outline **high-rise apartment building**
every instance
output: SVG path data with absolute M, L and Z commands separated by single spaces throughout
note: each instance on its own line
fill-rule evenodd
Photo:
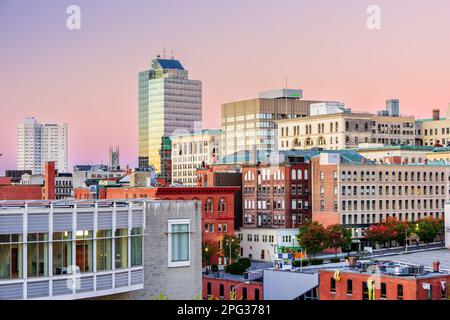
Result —
M 256 99 L 247 100 L 228 103 L 222 105 L 222 113 L 221 117 L 222 131 L 222 156 L 228 156 L 234 154 L 240 151 L 265 150 L 275 150 L 277 142 L 277 127 L 276 120 L 299 118 L 304 117 L 309 115 L 309 105 L 320 101 L 313 101 L 301 100 L 302 94 L 302 90 L 284 89 L 278 90 L 260 93 Z
M 202 85 L 201 81 L 188 79 L 188 72 L 178 60 L 170 59 L 162 59 L 158 56 L 157 58 L 152 60 L 150 70 L 143 71 L 139 73 L 139 167 L 142 168 L 153 166 L 159 173 L 161 170 L 161 163 L 160 152 L 162 137 L 168 137 L 175 133 L 182 132 L 194 132 L 196 128 L 202 128 Z
M 61 125 L 55 124 L 39 124 L 35 118 L 26 118 L 18 125 L 17 136 L 17 170 L 31 170 L 33 174 L 43 174 L 45 163 L 50 161 L 55 162 L 56 169 L 61 172 L 66 172 L 68 167 L 68 124 Z

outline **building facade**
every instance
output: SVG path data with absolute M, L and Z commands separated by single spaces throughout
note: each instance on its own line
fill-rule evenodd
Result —
M 203 131 L 190 134 L 175 135 L 171 137 L 172 143 L 172 182 L 182 184 L 189 187 L 197 186 L 197 168 L 204 168 L 209 165 L 213 165 L 220 158 L 221 138 L 221 130 L 201 130 Z
M 277 258 L 277 254 L 282 252 L 282 248 L 297 248 L 298 246 L 297 236 L 299 232 L 298 228 L 283 229 L 265 228 L 242 228 L 236 232 L 240 240 L 241 250 L 241 256 L 246 257 L 252 260 L 266 262 L 274 262 Z
M 354 241 L 354 248 L 359 248 L 364 245 L 363 230 L 373 224 L 382 222 L 390 217 L 396 218 L 402 221 L 414 221 L 427 217 L 444 218 L 444 206 L 450 195 L 449 183 L 450 179 L 450 167 L 437 164 L 410 164 L 406 165 L 396 164 L 388 165 L 367 163 L 367 159 L 361 158 L 350 161 L 343 158 L 342 154 L 323 152 L 312 160 L 312 219 L 326 225 L 341 224 L 352 230 Z
M 392 146 L 393 145 L 400 145 L 415 146 L 415 121 L 414 117 L 409 117 L 379 116 L 368 113 L 339 112 L 331 114 L 323 114 L 301 118 L 293 119 L 289 119 L 277 121 L 278 125 L 278 146 L 280 150 L 303 149 L 321 148 L 328 150 L 338 150 L 348 148 L 356 148 L 361 144 L 374 143 Z
M 310 172 L 311 168 L 309 159 L 312 153 L 292 151 L 294 152 L 281 152 L 277 163 L 261 163 L 253 165 L 242 165 L 243 189 L 243 227 L 248 228 L 298 228 L 301 224 L 306 223 L 311 220 L 311 193 Z
M 202 85 L 201 81 L 188 79 L 188 73 L 177 59 L 162 59 L 158 57 L 151 62 L 151 69 L 139 73 L 139 168 L 145 168 L 151 166 L 155 168 L 157 172 L 161 172 L 161 160 L 160 155 L 161 141 L 162 137 L 168 137 L 177 132 L 193 132 L 197 129 L 202 127 Z
M 223 104 L 221 109 L 222 141 L 222 156 L 228 156 L 236 153 L 240 151 L 265 150 L 275 150 L 277 142 L 277 120 L 298 118 L 307 116 L 309 113 L 309 105 L 318 101 L 313 101 L 301 100 L 301 90 L 296 90 L 285 89 L 272 92 L 259 94 L 257 99 L 246 100 Z
M 182 187 L 157 187 L 155 188 L 100 188 L 98 194 L 94 196 L 100 199 L 149 199 L 168 200 L 191 201 L 200 201 L 202 209 L 202 244 L 212 246 L 214 253 L 211 255 L 209 263 L 221 265 L 226 264 L 226 257 L 220 251 L 223 247 L 223 239 L 225 235 L 234 236 L 234 209 L 235 193 L 239 191 L 240 187 L 210 187 L 206 188 L 194 187 L 190 188 Z M 91 199 L 94 195 L 87 189 L 77 189 L 75 192 L 75 198 L 79 200 L 86 199 Z
M 57 169 L 61 172 L 67 172 L 68 168 L 68 124 L 61 125 L 53 124 L 39 124 L 35 118 L 26 118 L 18 125 L 17 136 L 17 170 L 30 170 L 34 174 L 43 174 L 45 162 L 51 161 L 55 163 Z
M 190 299 L 201 294 L 201 272 L 200 257 L 201 247 L 199 203 L 194 202 L 152 201 L 133 201 L 29 202 L 0 202 L 0 299 L 80 299 L 100 297 L 104 299 L 150 299 L 157 296 L 161 293 L 175 299 Z

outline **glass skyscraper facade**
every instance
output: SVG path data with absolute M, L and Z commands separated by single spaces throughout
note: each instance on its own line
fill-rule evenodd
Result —
M 163 137 L 169 137 L 174 134 L 179 133 L 190 133 L 194 132 L 196 128 L 202 128 L 202 85 L 201 81 L 188 79 L 188 73 L 178 60 L 170 59 L 162 59 L 158 58 L 152 60 L 151 69 L 139 73 L 139 167 L 142 168 L 153 166 L 157 172 L 161 172 L 161 142 Z

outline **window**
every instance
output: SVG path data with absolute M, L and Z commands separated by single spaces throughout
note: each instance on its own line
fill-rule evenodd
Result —
M 80 230 L 76 232 L 76 265 L 81 273 L 88 272 L 93 272 L 93 231 L 89 231 L 85 230 L 85 231 Z
M 27 249 L 27 271 L 28 277 L 44 277 L 48 276 L 48 233 L 32 233 L 27 236 L 28 240 Z
M 96 251 L 97 257 L 97 271 L 101 271 L 112 270 L 112 230 L 98 230 L 97 233 L 97 253 Z
M 363 300 L 368 300 L 369 298 L 369 296 L 368 285 L 366 281 L 364 281 L 363 283 L 362 281 L 362 286 Z
M 242 300 L 247 300 L 247 288 L 245 287 L 243 287 L 242 294 Z
M 388 296 L 387 295 L 386 283 L 381 283 L 381 289 L 380 287 L 381 294 L 380 292 L 381 296 L 379 296 L 383 299 L 384 299 Z
M 174 267 L 189 266 L 190 264 L 190 226 L 190 221 L 186 219 L 187 220 L 177 220 L 169 221 L 169 267 Z
M 212 212 L 213 210 L 213 204 L 212 199 L 207 199 L 205 203 L 205 212 Z
M 403 285 L 399 284 L 397 286 L 397 300 L 403 300 Z
M 218 207 L 218 211 L 221 212 L 226 212 L 226 205 L 225 198 L 224 200 L 223 198 L 219 200 Z
M 331 292 L 335 293 L 336 291 L 336 281 L 333 276 L 332 278 L 331 276 L 330 281 L 330 292 Z
M 255 299 L 253 300 L 258 301 L 260 300 L 260 291 L 257 287 L 254 292 L 255 293 L 255 297 L 254 297 Z
M 53 265 L 52 269 L 53 271 L 53 275 L 58 275 L 67 274 L 69 266 L 72 266 L 72 232 L 58 232 L 53 234 Z
M 0 280 L 5 280 L 9 279 L 22 278 L 22 243 L 22 235 L 14 234 L 8 234 L 6 235 L 0 235 Z
M 223 299 L 224 297 L 224 285 L 222 284 L 220 284 L 219 291 L 219 297 Z
M 212 284 L 213 283 L 209 282 L 207 284 L 207 295 L 210 296 L 212 295 Z
M 353 291 L 353 287 L 352 280 L 348 279 L 347 282 L 347 294 L 352 295 Z
M 122 229 L 117 229 L 115 233 L 115 268 L 118 269 L 127 268 L 128 266 L 128 230 L 129 229 L 126 228 Z
M 131 266 L 133 267 L 138 266 L 142 266 L 142 239 L 143 237 L 142 228 L 133 228 L 131 232 Z

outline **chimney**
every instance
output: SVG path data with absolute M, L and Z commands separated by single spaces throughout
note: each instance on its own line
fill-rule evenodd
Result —
M 440 120 L 440 109 L 433 109 L 432 113 L 433 115 L 433 119 L 434 121 L 439 120 Z
M 357 265 L 357 257 L 349 257 L 348 260 L 349 267 L 356 267 Z
M 55 162 L 46 162 L 45 165 L 45 183 L 43 193 L 43 200 L 55 200 L 55 177 L 56 175 Z
M 433 272 L 438 273 L 440 272 L 440 262 L 439 260 L 435 260 L 434 262 L 433 260 Z

